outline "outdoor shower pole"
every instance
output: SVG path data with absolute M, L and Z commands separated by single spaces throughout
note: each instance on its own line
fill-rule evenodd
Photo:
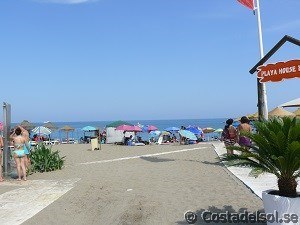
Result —
M 7 103 L 3 102 L 3 144 L 4 142 L 3 151 L 3 172 L 4 176 L 8 176 L 10 174 L 11 170 L 11 163 L 10 154 L 11 156 L 9 145 L 10 138 L 11 120 L 11 105 Z M 0 161 L 0 166 L 2 166 L 1 163 Z

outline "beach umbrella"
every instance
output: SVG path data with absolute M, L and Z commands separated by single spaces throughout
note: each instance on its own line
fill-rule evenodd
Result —
M 24 128 L 24 129 L 28 131 L 32 130 L 35 126 L 35 125 L 31 123 L 27 120 L 23 120 L 19 125 L 20 126 Z
M 133 126 L 134 130 L 132 131 L 137 132 L 142 132 L 142 128 L 136 125 Z
M 0 124 L 0 131 L 3 131 L 3 125 L 1 121 Z
M 218 133 L 222 133 L 223 131 L 223 129 L 219 128 L 213 132 Z
M 39 127 L 34 127 L 36 128 L 32 129 L 32 131 L 34 134 L 45 135 L 49 135 L 51 134 L 51 130 L 50 129 L 43 126 L 37 126 Z
M 126 132 L 140 132 L 143 130 L 138 126 L 134 126 L 123 124 L 125 125 L 121 125 L 116 128 L 116 130 L 122 130 Z
M 298 99 L 295 99 L 291 101 L 285 103 L 279 106 L 280 107 L 300 107 L 300 98 L 296 98 Z
M 191 132 L 192 131 L 184 130 L 180 130 L 179 133 L 181 136 L 189 139 L 195 141 L 199 139 L 195 136 L 196 135 Z
M 116 130 L 129 131 L 133 131 L 133 129 L 134 129 L 132 125 L 128 125 L 124 124 L 122 125 L 118 125 L 120 126 L 116 127 Z
M 149 133 L 150 137 L 155 137 L 159 136 L 162 132 L 157 130 L 155 131 L 150 131 Z
M 59 129 L 62 131 L 66 132 L 67 140 L 68 143 L 69 141 L 69 133 L 70 131 L 74 131 L 76 129 L 70 126 L 67 125 Z
M 205 133 L 211 133 L 215 131 L 215 129 L 210 127 L 206 127 L 208 128 L 204 128 L 203 131 Z
M 284 109 L 280 107 L 276 107 L 276 108 L 269 112 L 269 117 L 295 117 L 295 114 Z
M 47 128 L 48 128 L 52 131 L 54 131 L 58 129 L 57 125 L 56 127 L 52 122 L 47 122 L 42 125 Z
M 158 128 L 152 125 L 145 125 L 147 126 L 143 126 L 142 129 L 143 132 L 149 132 L 158 130 Z
M 172 131 L 175 132 L 179 131 L 181 129 L 177 127 L 169 127 L 165 129 L 165 131 L 172 132 Z
M 85 132 L 95 131 L 99 129 L 96 128 L 91 126 L 86 126 L 81 129 L 81 130 Z
M 297 110 L 293 112 L 297 117 L 300 117 L 300 108 L 297 109 Z
M 162 131 L 161 134 L 162 135 L 170 135 L 170 132 L 166 131 Z
M 247 115 L 248 119 L 251 120 L 257 120 L 258 118 L 258 112 L 255 112 L 257 113 Z
M 203 132 L 202 129 L 200 129 L 197 127 L 190 126 L 185 129 L 191 132 L 196 135 L 200 135 L 204 133 Z
M 134 125 L 129 123 L 129 122 L 119 120 L 114 122 L 113 122 L 105 126 L 108 127 L 113 127 L 117 128 L 119 126 L 124 125 L 128 125 L 132 126 Z

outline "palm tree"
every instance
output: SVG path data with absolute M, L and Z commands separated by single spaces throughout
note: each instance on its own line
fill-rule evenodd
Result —
M 286 117 L 284 118 L 274 118 L 268 121 L 259 122 L 255 122 L 255 125 L 257 132 L 252 134 L 248 133 L 243 134 L 251 139 L 252 143 L 250 151 L 244 148 L 235 146 L 230 149 L 238 151 L 238 154 L 230 155 L 224 155 L 220 158 L 224 163 L 230 166 L 244 166 L 252 168 L 250 175 L 258 176 L 260 174 L 266 172 L 274 174 L 278 179 L 279 195 L 287 197 L 297 197 L 297 182 L 296 180 L 300 175 L 300 124 L 299 120 Z

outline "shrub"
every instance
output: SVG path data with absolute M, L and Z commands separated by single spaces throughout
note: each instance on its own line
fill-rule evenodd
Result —
M 43 144 L 39 144 L 32 150 L 30 154 L 31 166 L 30 165 L 29 173 L 42 172 L 40 173 L 47 172 L 48 172 L 56 170 L 61 170 L 64 164 L 65 159 L 64 161 L 65 156 L 63 157 L 59 156 L 59 151 L 52 151 L 52 149 L 47 147 Z
M 299 120 L 288 118 L 275 118 L 268 121 L 258 122 L 254 123 L 257 130 L 256 134 L 245 133 L 244 135 L 252 139 L 253 143 L 250 151 L 241 147 L 231 147 L 231 149 L 239 152 L 241 154 L 228 155 L 224 155 L 221 160 L 230 166 L 246 166 L 252 168 L 251 175 L 257 176 L 262 173 L 265 172 L 271 173 L 277 176 L 278 181 L 279 195 L 289 197 L 293 197 L 297 196 L 296 188 L 297 186 L 297 181 L 296 179 L 300 177 L 300 124 Z

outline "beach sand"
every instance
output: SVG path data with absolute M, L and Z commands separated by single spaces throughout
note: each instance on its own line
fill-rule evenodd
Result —
M 241 212 L 245 210 L 252 212 L 263 209 L 261 200 L 230 173 L 222 164 L 218 163 L 217 155 L 210 143 L 184 146 L 163 145 L 126 147 L 128 146 L 102 145 L 102 151 L 89 151 L 90 145 L 74 144 L 53 146 L 54 150 L 59 150 L 61 155 L 66 156 L 66 167 L 62 170 L 49 173 L 37 173 L 29 176 L 29 180 L 55 180 L 80 179 L 72 189 L 24 223 L 25 225 L 42 224 L 70 224 L 74 225 L 85 224 L 120 224 L 124 225 L 135 224 L 167 224 L 187 224 L 184 218 L 184 212 L 189 211 L 197 212 L 198 218 L 198 224 L 204 224 L 200 214 L 207 209 L 213 212 Z M 153 156 L 129 158 L 148 154 L 158 154 Z M 6 187 L 0 185 L 0 192 Z M 124 159 L 112 161 L 110 160 L 123 158 Z

